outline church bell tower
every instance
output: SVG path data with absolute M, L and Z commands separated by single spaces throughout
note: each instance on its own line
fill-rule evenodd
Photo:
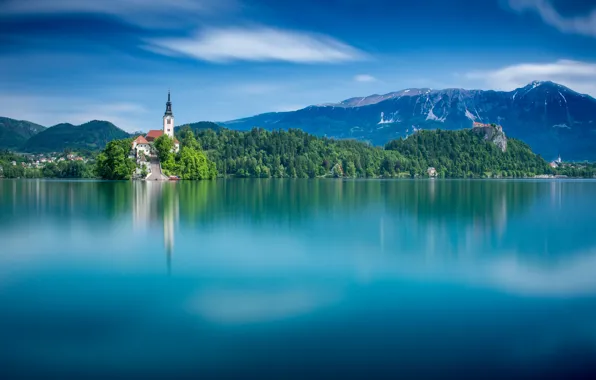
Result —
M 172 104 L 170 98 L 170 93 L 168 90 L 168 99 L 166 105 L 166 109 L 165 113 L 163 117 L 163 130 L 164 134 L 169 136 L 170 138 L 174 139 L 174 116 L 172 112 Z

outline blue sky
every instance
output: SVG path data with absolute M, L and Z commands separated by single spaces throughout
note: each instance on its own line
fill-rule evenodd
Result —
M 552 80 L 596 97 L 596 0 L 427 0 L 423 1 L 377 0 L 312 0 L 290 1 L 266 0 L 0 0 L 0 115 L 33 121 L 47 126 L 62 122 L 78 124 L 94 119 L 108 120 L 129 131 L 160 128 L 167 92 L 171 88 L 176 124 L 205 120 L 224 121 L 270 111 L 294 110 L 313 104 L 336 102 L 347 98 L 416 87 L 442 88 L 453 87 L 510 90 L 535 80 Z

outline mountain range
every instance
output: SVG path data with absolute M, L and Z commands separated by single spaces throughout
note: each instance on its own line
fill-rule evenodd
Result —
M 551 82 L 534 81 L 526 86 L 509 92 L 455 89 L 434 90 L 430 89 L 407 89 L 382 95 L 351 98 L 338 103 L 310 106 L 296 111 L 269 113 L 223 123 L 228 128 L 246 130 L 256 126 L 268 129 L 281 129 L 298 128 L 313 134 L 337 138 L 352 138 L 368 141 L 375 145 L 383 145 L 394 139 L 407 136 L 420 129 L 437 129 L 454 130 L 472 127 L 473 122 L 501 124 L 509 136 L 521 139 L 530 145 L 534 151 L 549 159 L 559 156 L 569 160 L 596 160 L 596 99 L 576 92 L 564 86 Z
M 455 89 L 434 90 L 430 89 L 407 89 L 386 94 L 352 98 L 336 103 L 310 106 L 296 111 L 269 113 L 221 123 L 201 122 L 189 124 L 195 130 L 227 128 L 241 130 L 259 127 L 271 130 L 296 128 L 315 135 L 342 139 L 347 138 L 367 141 L 374 145 L 383 145 L 392 140 L 410 135 L 421 129 L 435 129 L 454 130 L 471 128 L 474 122 L 501 124 L 508 136 L 523 140 L 546 159 L 552 159 L 560 155 L 566 160 L 587 160 L 596 161 L 596 99 L 552 82 L 535 81 L 511 92 Z M 35 153 L 73 149 L 97 150 L 103 148 L 108 141 L 133 136 L 109 122 L 96 120 L 77 126 L 70 124 L 60 124 L 48 128 L 26 121 L 0 118 L 0 149 L 9 149 Z
M 20 149 L 30 138 L 46 129 L 45 127 L 28 121 L 16 120 L 4 117 L 0 117 L 0 149 Z
M 44 129 L 31 137 L 22 145 L 21 150 L 26 152 L 37 153 L 42 153 L 60 151 L 65 149 L 94 151 L 103 148 L 111 140 L 127 138 L 131 135 L 109 122 L 94 120 L 81 125 L 74 125 L 66 123 L 60 124 Z

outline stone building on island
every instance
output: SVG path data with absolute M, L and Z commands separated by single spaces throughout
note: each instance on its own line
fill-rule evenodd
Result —
M 154 156 L 156 152 L 153 146 L 155 140 L 165 134 L 174 140 L 174 152 L 178 152 L 180 148 L 180 144 L 174 135 L 174 116 L 172 110 L 172 104 L 170 98 L 170 92 L 168 92 L 168 99 L 166 105 L 166 110 L 163 119 L 162 130 L 150 130 L 145 136 L 139 135 L 132 143 L 132 150 L 137 159 L 141 154 L 147 157 Z

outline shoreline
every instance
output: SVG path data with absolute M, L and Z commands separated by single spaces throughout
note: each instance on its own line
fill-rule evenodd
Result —
M 97 178 L 54 178 L 50 177 L 30 178 L 6 178 L 0 177 L 0 181 L 7 181 L 20 180 L 29 181 L 38 180 L 68 182 L 82 182 L 86 181 L 93 182 L 145 182 L 152 183 L 157 182 L 161 183 L 192 182 L 202 182 L 222 180 L 328 180 L 351 181 L 388 181 L 395 180 L 406 181 L 410 180 L 415 181 L 451 181 L 455 180 L 460 181 L 498 181 L 507 180 L 512 181 L 535 180 L 586 180 L 591 181 L 596 180 L 596 177 L 578 177 L 542 175 L 533 177 L 513 177 L 483 178 L 479 177 L 469 178 L 456 177 L 450 178 L 420 177 L 379 177 L 375 178 L 351 177 L 324 177 L 306 178 L 270 177 L 266 178 L 260 177 L 235 177 L 229 176 L 216 178 L 212 180 L 185 180 L 181 179 L 173 180 L 152 180 L 140 179 L 118 180 L 112 180 Z

